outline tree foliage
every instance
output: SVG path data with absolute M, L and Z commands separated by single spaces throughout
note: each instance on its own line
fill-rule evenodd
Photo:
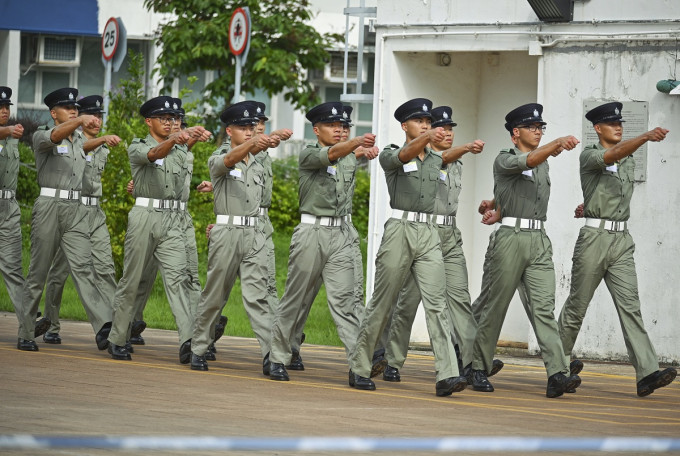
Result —
M 175 17 L 161 24 L 158 34 L 163 49 L 157 60 L 159 73 L 168 88 L 174 78 L 201 70 L 215 70 L 215 79 L 205 88 L 204 98 L 214 106 L 232 98 L 234 92 L 235 72 L 235 57 L 230 53 L 228 32 L 231 15 L 237 7 L 249 7 L 251 16 L 252 30 L 249 54 L 243 70 L 241 93 L 255 93 L 256 89 L 264 90 L 270 97 L 280 93 L 297 108 L 310 107 L 319 101 L 313 87 L 305 77 L 306 70 L 322 69 L 329 56 L 327 49 L 342 38 L 334 34 L 320 34 L 308 23 L 312 16 L 308 0 L 145 0 L 145 7 L 159 13 L 171 13 Z

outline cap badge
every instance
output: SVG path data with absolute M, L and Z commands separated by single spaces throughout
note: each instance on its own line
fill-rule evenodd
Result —
M 443 117 L 444 119 L 448 119 L 449 117 L 447 113 L 448 112 L 443 112 Z
M 173 109 L 176 110 L 178 109 L 178 107 L 177 103 L 173 103 Z
M 534 117 L 539 117 L 540 114 L 539 113 L 537 109 L 536 108 L 533 112 Z
M 258 114 L 261 113 L 261 108 L 259 107 L 258 106 L 256 111 Z
M 348 118 L 347 112 L 343 111 L 342 115 L 344 119 Z
M 69 92 L 69 100 L 73 100 L 74 98 L 74 97 L 73 93 Z
M 3 91 L 1 94 L 1 97 L 4 98 L 2 99 L 7 98 L 7 96 L 5 92 Z
M 614 113 L 616 114 L 614 115 L 619 115 L 620 113 L 620 112 L 618 108 L 619 107 L 616 107 Z
M 165 108 L 170 108 L 170 105 L 168 101 L 165 101 Z
M 244 110 L 243 115 L 245 117 L 250 117 L 249 114 L 250 113 L 246 110 Z
M 337 113 L 338 113 L 336 108 L 334 106 L 331 111 L 332 115 L 337 115 Z
M 423 104 L 422 108 L 424 112 L 427 112 L 428 110 L 428 108 L 426 104 Z
M 96 100 L 96 107 L 100 107 L 100 103 L 101 104 L 99 100 Z

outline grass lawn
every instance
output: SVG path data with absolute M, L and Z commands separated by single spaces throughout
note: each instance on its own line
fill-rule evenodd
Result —
M 314 344 L 342 346 L 327 306 L 325 288 L 322 288 L 314 303 L 305 328 L 306 342 Z M 144 319 L 151 328 L 177 329 L 167 301 L 160 276 L 158 276 L 144 314 Z M 232 336 L 254 337 L 242 303 L 240 283 L 238 280 L 222 313 L 230 318 L 225 333 Z M 288 251 L 290 243 L 290 236 L 286 234 L 274 233 L 276 256 L 277 282 L 279 297 L 283 294 L 287 272 Z M 60 315 L 62 319 L 79 320 L 86 320 L 86 315 L 70 277 L 64 290 Z M 23 246 L 23 260 L 24 274 L 26 275 L 29 263 L 29 245 L 28 224 L 30 220 L 30 209 L 22 208 L 22 228 L 24 233 Z M 0 287 L 0 310 L 13 312 L 14 310 L 3 281 Z M 199 260 L 199 272 L 201 283 L 205 283 L 207 259 L 206 253 Z M 362 240 L 361 248 L 363 253 L 365 270 L 366 242 Z M 44 298 L 39 307 L 44 308 Z

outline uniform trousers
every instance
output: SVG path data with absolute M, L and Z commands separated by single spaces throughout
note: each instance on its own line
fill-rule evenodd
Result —
M 659 369 L 658 358 L 647 333 L 642 319 L 634 258 L 635 243 L 628 231 L 613 232 L 593 227 L 582 227 L 574 250 L 570 294 L 561 311 L 558 324 L 565 355 L 570 356 L 590 302 L 596 289 L 603 279 L 613 299 L 617 311 L 630 361 L 636 369 L 637 382 Z
M 113 260 L 109 233 L 106 223 L 106 217 L 102 209 L 98 206 L 84 206 L 88 214 L 92 257 L 94 268 L 94 279 L 102 298 L 101 305 L 112 308 L 112 302 L 116 287 L 115 266 Z M 59 333 L 60 329 L 59 313 L 65 284 L 70 272 L 64 252 L 59 248 L 48 274 L 45 295 L 45 316 L 52 322 L 48 332 L 53 333 Z
M 326 288 L 328 305 L 340 339 L 345 347 L 348 359 L 354 349 L 360 324 L 360 317 L 356 311 L 354 299 L 354 256 L 351 244 L 351 238 L 347 224 L 333 227 L 320 226 L 317 220 L 316 224 L 300 223 L 295 229 L 291 240 L 286 287 L 272 326 L 272 350 L 270 358 L 272 363 L 290 364 L 292 355 L 290 342 L 295 336 L 296 325 L 304 315 L 309 313 L 310 299 L 321 277 Z
M 174 316 L 178 331 L 180 345 L 190 339 L 193 321 L 193 313 L 185 292 L 187 277 L 186 270 L 187 266 L 183 232 L 183 227 L 177 222 L 176 213 L 167 209 L 156 209 L 133 206 L 128 217 L 128 227 L 125 238 L 123 275 L 118 284 L 114 299 L 114 319 L 109 339 L 114 344 L 121 346 L 125 344 L 129 336 L 130 327 L 137 309 L 135 301 L 140 282 L 150 261 L 155 261 L 159 265 L 169 305 Z
M 501 226 L 497 231 L 488 269 L 489 295 L 482 312 L 474 345 L 473 369 L 491 372 L 494 352 L 510 302 L 519 284 L 523 284 L 527 293 L 528 305 L 525 310 L 536 335 L 548 376 L 558 373 L 568 374 L 568 359 L 564 354 L 554 315 L 555 279 L 551 242 L 543 230 L 524 230 L 513 227 Z
M 468 288 L 468 276 L 466 262 L 462 247 L 462 241 L 460 231 L 454 226 L 438 225 L 437 229 L 440 237 L 446 280 L 446 292 L 449 321 L 453 324 L 453 331 L 451 335 L 453 343 L 458 342 L 460 347 L 463 367 L 469 365 L 472 361 L 473 348 L 477 325 L 472 313 Z M 420 291 L 412 274 L 407 276 L 407 280 L 400 292 L 391 322 L 385 356 L 390 366 L 401 369 L 406 359 L 412 326 L 421 299 Z
M 17 316 L 20 320 L 24 280 L 22 266 L 22 238 L 20 216 L 20 209 L 16 199 L 0 199 L 0 250 L 2 253 L 0 256 L 0 269 L 8 294 L 13 305 Z
M 103 325 L 112 320 L 112 311 L 110 305 L 102 305 L 104 299 L 96 286 L 92 260 L 89 217 L 87 209 L 77 200 L 68 200 L 39 196 L 34 203 L 31 225 L 31 256 L 29 272 L 24 285 L 22 305 L 22 315 L 19 327 L 19 337 L 26 340 L 34 340 L 35 323 L 40 301 L 50 268 L 60 247 L 63 251 L 77 291 L 95 333 L 99 332 Z
M 198 355 L 204 355 L 214 338 L 214 325 L 225 305 L 236 279 L 240 277 L 243 303 L 254 333 L 259 343 L 263 358 L 270 350 L 271 316 L 266 284 L 267 274 L 264 245 L 265 241 L 263 233 L 254 226 L 245 227 L 241 226 L 216 224 L 211 231 L 208 258 L 208 267 L 206 285 L 201 294 L 193 327 L 192 352 Z
M 446 297 L 446 280 L 439 236 L 435 225 L 391 218 L 386 223 L 380 247 L 376 259 L 375 287 L 373 295 L 366 307 L 355 351 L 351 359 L 350 366 L 354 374 L 369 378 L 372 366 L 372 356 L 377 342 L 389 321 L 389 317 L 401 289 L 408 276 L 412 274 L 421 293 L 428 330 L 435 359 L 436 381 L 459 375 L 455 350 L 450 335 L 453 328 L 448 316 Z

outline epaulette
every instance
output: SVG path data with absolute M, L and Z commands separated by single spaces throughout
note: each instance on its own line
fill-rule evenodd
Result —
M 400 146 L 393 144 L 389 144 L 388 146 L 384 147 L 383 151 L 384 150 L 395 150 L 400 148 Z
M 145 139 L 141 138 L 135 138 L 132 140 L 132 144 L 139 143 L 145 144 Z
M 48 130 L 51 128 L 47 125 L 42 125 L 37 128 L 37 130 Z

